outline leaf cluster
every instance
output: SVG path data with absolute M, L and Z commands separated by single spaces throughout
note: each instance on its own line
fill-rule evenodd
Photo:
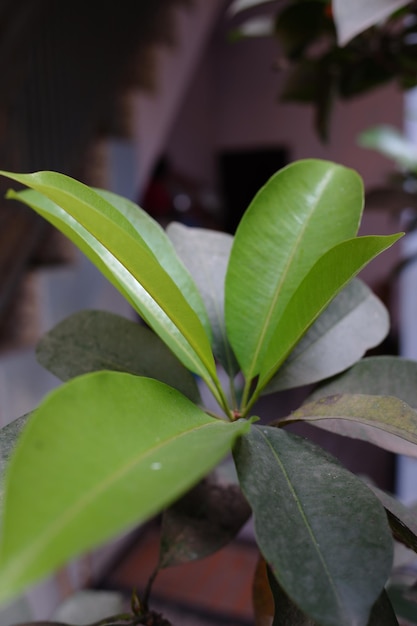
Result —
M 75 242 L 127 299 L 144 323 L 135 323 L 101 311 L 84 311 L 64 320 L 43 338 L 38 348 L 39 361 L 66 382 L 47 396 L 34 412 L 1 430 L 1 456 L 5 471 L 0 544 L 0 600 L 5 603 L 73 557 L 91 549 L 163 511 L 161 551 L 157 570 L 211 554 L 232 539 L 252 513 L 257 541 L 268 571 L 268 588 L 274 599 L 273 623 L 330 626 L 360 626 L 397 623 L 384 590 L 392 567 L 393 536 L 415 550 L 417 539 L 408 512 L 394 506 L 319 447 L 287 431 L 285 426 L 299 419 L 386 447 L 414 452 L 417 435 L 416 363 L 392 358 L 360 358 L 383 339 L 388 331 L 388 315 L 383 305 L 356 276 L 363 267 L 402 235 L 357 237 L 363 206 L 363 184 L 356 172 L 330 162 L 305 159 L 278 171 L 257 193 L 243 217 L 235 236 L 174 224 L 165 231 L 136 205 L 112 193 L 93 189 L 58 173 L 2 174 L 28 188 L 7 193 L 9 197 L 26 203 Z M 262 394 L 314 383 L 321 383 L 303 406 L 286 418 L 268 425 L 257 424 L 256 405 Z M 160 619 L 148 607 L 150 587 L 132 605 L 129 620 Z M 216 409 L 205 409 L 199 392 L 203 383 L 211 392 Z M 226 458 L 233 462 L 231 474 Z

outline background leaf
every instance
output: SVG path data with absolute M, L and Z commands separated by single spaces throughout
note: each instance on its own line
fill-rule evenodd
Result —
M 27 175 L 19 175 L 0 172 L 4 175 L 33 188 L 19 193 L 9 192 L 8 196 L 26 203 L 71 239 L 126 298 L 145 320 L 161 337 L 187 367 L 204 378 L 208 384 L 216 380 L 215 366 L 208 337 L 198 317 L 187 302 L 179 289 L 162 267 L 148 246 L 121 213 L 90 188 L 68 177 L 51 172 L 43 172 Z
M 410 3 L 411 0 L 368 0 L 364 3 L 363 0 L 351 0 L 347 3 L 346 0 L 333 0 L 332 5 L 334 18 L 337 30 L 339 45 L 343 46 L 350 40 L 361 32 L 383 20 L 400 8 Z
M 372 484 L 369 486 L 382 503 L 387 512 L 389 522 L 394 538 L 416 553 L 417 551 L 417 524 L 416 511 L 406 506 L 395 498 Z
M 367 350 L 379 344 L 387 335 L 389 328 L 389 318 L 387 310 L 382 303 L 362 281 L 354 278 L 332 301 L 296 346 L 263 392 L 267 393 L 309 384 L 328 378 L 348 368 L 358 361 Z
M 415 144 L 394 127 L 384 125 L 372 128 L 362 132 L 358 139 L 359 145 L 366 148 L 374 149 L 395 161 L 399 165 L 411 171 L 417 172 L 417 150 Z
M 44 576 L 69 559 L 150 517 L 172 502 L 210 471 L 231 448 L 237 436 L 249 428 L 249 424 L 241 421 L 233 423 L 211 418 L 177 391 L 155 380 L 114 372 L 98 372 L 74 379 L 49 395 L 33 415 L 19 440 L 8 468 L 0 550 L 0 602 L 10 599 L 27 585 Z
M 360 177 L 351 170 L 325 161 L 307 160 L 294 163 L 276 173 L 255 196 L 239 225 L 235 236 L 226 277 L 225 311 L 228 336 L 240 365 L 246 377 L 250 380 L 259 373 L 264 351 L 285 308 L 293 294 L 316 261 L 327 250 L 339 242 L 356 235 L 363 207 L 363 189 Z
M 43 336 L 37 347 L 37 358 L 42 365 L 63 381 L 90 372 L 102 370 L 119 371 L 154 378 L 175 388 L 197 404 L 200 400 L 200 396 L 195 378 L 180 362 L 156 334 L 138 322 L 133 322 L 122 317 L 105 311 L 81 311 L 64 320 Z
M 326 396 L 314 401 L 305 403 L 285 420 L 285 424 L 300 420 L 320 424 L 326 422 L 323 426 L 326 430 L 368 441 L 390 451 L 404 453 L 413 452 L 413 456 L 417 456 L 417 412 L 404 402 L 398 398 L 390 396 L 375 396 L 359 394 L 337 394 Z M 402 441 L 398 442 L 398 438 L 414 445 L 403 445 Z M 351 423 L 355 423 L 356 427 L 351 427 Z M 362 428 L 363 424 L 369 428 Z
M 176 565 L 205 557 L 219 550 L 232 540 L 249 518 L 251 511 L 237 483 L 226 483 L 214 472 L 163 513 L 162 526 L 161 547 L 159 561 L 160 568 Z
M 390 572 L 392 559 L 392 541 L 384 509 L 372 493 L 359 479 L 339 465 L 337 461 L 314 444 L 279 429 L 255 426 L 236 443 L 234 456 L 242 489 L 253 510 L 258 544 L 280 585 L 299 608 L 322 626 L 366 626 L 371 608 L 382 590 Z
M 213 352 L 230 376 L 234 375 L 240 370 L 228 340 L 226 332 L 224 313 L 224 301 L 225 277 L 233 241 L 233 237 L 226 233 L 200 228 L 192 228 L 173 221 L 167 228 L 167 233 L 175 248 L 176 252 L 190 272 L 203 298 L 210 322 L 213 336 L 212 344 Z

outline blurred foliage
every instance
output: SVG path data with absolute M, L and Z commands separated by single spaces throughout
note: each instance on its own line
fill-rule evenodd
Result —
M 275 65 L 278 70 L 285 73 L 286 77 L 280 97 L 283 101 L 312 104 L 315 110 L 315 127 L 323 142 L 328 138 L 331 114 L 334 102 L 338 99 L 349 99 L 360 95 L 391 81 L 395 81 L 401 89 L 409 89 L 417 85 L 417 1 L 413 0 L 352 38 L 343 46 L 340 42 L 340 22 L 336 25 L 334 17 L 338 2 L 329 0 L 290 0 L 281 3 L 260 20 L 259 11 L 264 12 L 271 3 L 250 0 L 244 8 L 232 13 L 235 18 L 239 12 L 239 23 L 232 33 L 233 38 L 253 36 L 275 36 L 280 44 L 280 52 Z M 379 0 L 375 7 L 398 6 L 398 3 Z

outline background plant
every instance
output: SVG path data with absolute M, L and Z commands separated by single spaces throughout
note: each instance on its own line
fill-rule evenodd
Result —
M 172 225 L 165 231 L 136 205 L 109 192 L 92 189 L 65 176 L 50 172 L 4 175 L 30 188 L 7 195 L 31 206 L 74 241 L 125 296 L 148 326 L 141 326 L 102 311 L 82 312 L 63 321 L 42 340 L 38 352 L 41 362 L 67 382 L 49 395 L 29 418 L 23 417 L 1 431 L 4 456 L 15 447 L 6 472 L 0 548 L 0 598 L 4 603 L 72 557 L 94 547 L 166 508 L 159 568 L 212 553 L 236 534 L 252 510 L 258 544 L 267 564 L 276 605 L 274 624 L 293 624 L 294 611 L 300 623 L 325 625 L 381 624 L 381 610 L 388 625 L 397 623 L 383 589 L 391 570 L 393 535 L 414 549 L 417 544 L 413 518 L 393 500 L 376 492 L 318 447 L 283 428 L 299 419 L 373 442 L 389 450 L 416 455 L 417 431 L 415 385 L 416 363 L 391 357 L 361 359 L 366 350 L 380 342 L 388 330 L 388 316 L 382 304 L 355 275 L 365 264 L 396 241 L 401 235 L 356 237 L 363 206 L 363 183 L 354 171 L 325 161 L 308 160 L 289 165 L 271 178 L 249 205 L 234 238 L 223 233 Z M 256 400 L 264 393 L 313 383 L 328 378 L 298 411 L 272 425 L 256 424 Z M 193 495 L 207 504 L 204 524 L 197 524 L 187 500 L 177 500 L 209 474 L 232 450 L 240 487 L 219 485 L 223 498 L 213 498 L 213 478 L 207 478 Z M 177 542 L 175 527 L 178 516 L 200 540 L 198 553 Z M 150 612 L 147 595 L 134 599 L 127 623 L 146 623 Z M 209 387 L 219 409 L 208 413 L 201 407 L 195 374 Z M 229 385 L 224 389 L 218 375 L 219 363 L 228 375 Z M 227 532 L 218 530 L 227 516 Z
M 286 76 L 280 96 L 281 100 L 314 105 L 315 112 L 315 127 L 321 139 L 327 139 L 333 105 L 337 99 L 351 99 L 394 80 L 401 89 L 406 90 L 416 86 L 417 68 L 416 40 L 417 26 L 417 3 L 410 0 L 373 0 L 366 2 L 354 0 L 348 3 L 343 0 L 290 0 L 278 3 L 277 8 L 270 9 L 271 0 L 234 0 L 229 13 L 239 22 L 232 32 L 233 38 L 260 36 L 275 37 L 281 45 L 275 67 Z

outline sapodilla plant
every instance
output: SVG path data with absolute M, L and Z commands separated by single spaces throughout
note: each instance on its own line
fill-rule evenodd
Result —
M 14 449 L 5 474 L 0 546 L 0 600 L 4 603 L 69 560 L 165 510 L 159 568 L 209 554 L 233 537 L 252 511 L 258 547 L 267 565 L 270 586 L 275 602 L 274 625 L 360 626 L 397 623 L 384 589 L 392 567 L 393 534 L 414 549 L 417 544 L 413 523 L 396 501 L 369 487 L 318 446 L 285 430 L 287 424 L 302 420 L 375 443 L 387 449 L 416 455 L 417 427 L 415 379 L 416 363 L 392 357 L 361 359 L 367 349 L 380 343 L 388 331 L 388 316 L 382 304 L 355 274 L 402 235 L 357 237 L 363 206 L 363 185 L 356 172 L 331 162 L 304 159 L 279 171 L 256 193 L 234 236 L 174 223 L 165 231 L 135 204 L 110 192 L 90 188 L 54 171 L 31 174 L 0 173 L 28 189 L 8 192 L 8 197 L 26 203 L 74 242 L 125 297 L 146 324 L 137 324 L 106 312 L 84 311 L 63 321 L 43 338 L 38 349 L 39 361 L 66 382 L 48 395 L 28 419 L 24 416 L 1 431 L 4 455 Z M 232 451 L 241 490 L 223 489 L 224 498 L 213 500 L 209 478 L 196 489 L 212 510 L 210 538 L 200 535 L 197 550 L 177 546 L 173 520 L 187 497 L 179 499 L 211 472 Z M 256 402 L 262 394 L 323 381 L 301 407 L 287 417 L 267 426 L 257 420 Z M 131 623 L 149 623 L 148 597 L 132 603 Z M 197 379 L 208 387 L 219 408 L 207 410 L 201 404 Z M 201 533 L 188 506 L 189 533 Z M 224 517 L 235 520 L 225 532 Z

